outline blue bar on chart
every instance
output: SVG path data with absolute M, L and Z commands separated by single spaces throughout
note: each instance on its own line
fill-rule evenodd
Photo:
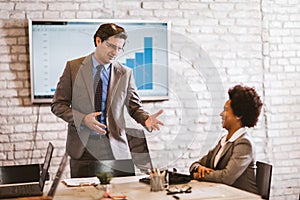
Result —
M 144 66 L 144 53 L 138 52 L 136 52 L 135 55 L 136 64 L 134 69 L 135 73 L 135 77 L 136 83 L 138 89 L 144 89 L 144 79 L 145 75 Z
M 144 52 L 135 52 L 135 58 L 127 58 L 126 61 L 126 65 L 131 68 L 132 68 L 136 83 L 138 89 L 143 90 L 149 90 L 153 89 L 153 54 L 152 37 L 145 37 L 144 40 Z
M 153 51 L 152 38 L 150 37 L 145 37 L 144 39 L 144 43 L 145 61 L 145 88 L 143 89 L 153 89 Z

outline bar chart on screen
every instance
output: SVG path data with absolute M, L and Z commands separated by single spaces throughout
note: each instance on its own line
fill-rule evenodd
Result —
M 135 79 L 135 82 L 142 99 L 158 99 L 161 97 L 168 97 L 168 71 L 169 57 L 168 53 L 169 47 L 169 36 L 168 31 L 167 24 L 148 24 L 148 26 L 141 26 L 143 25 L 138 23 L 131 26 L 126 26 L 128 33 L 128 38 L 124 50 L 124 54 L 117 59 L 123 64 L 131 68 Z
M 124 64 L 133 69 L 134 76 L 136 81 L 137 88 L 140 90 L 149 90 L 153 89 L 153 56 L 152 37 L 144 37 L 144 51 L 142 52 L 135 52 L 134 58 L 126 58 L 126 63 L 124 63 Z

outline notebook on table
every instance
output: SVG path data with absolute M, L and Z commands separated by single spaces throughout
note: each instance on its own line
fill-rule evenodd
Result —
M 24 197 L 29 196 L 39 196 L 43 194 L 43 189 L 46 181 L 48 170 L 50 165 L 50 161 L 51 161 L 54 148 L 52 144 L 53 143 L 49 143 L 45 157 L 41 173 L 38 182 L 28 182 L 22 183 L 4 184 L 0 184 L 0 198 Z

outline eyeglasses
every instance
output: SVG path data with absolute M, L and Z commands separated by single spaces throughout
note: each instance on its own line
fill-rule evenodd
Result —
M 184 185 L 180 186 L 169 186 L 167 189 L 167 195 L 169 195 L 181 193 L 191 193 L 192 191 L 192 187 L 189 185 Z
M 124 51 L 124 49 L 115 45 L 110 43 L 107 41 L 105 41 L 105 42 L 107 46 L 108 47 L 113 50 L 118 51 L 116 52 L 123 53 Z

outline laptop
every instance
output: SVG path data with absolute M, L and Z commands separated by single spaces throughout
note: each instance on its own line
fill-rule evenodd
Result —
M 68 159 L 68 155 L 69 154 L 65 153 L 64 156 L 63 156 L 58 168 L 57 172 L 50 189 L 47 195 L 47 196 L 52 197 L 54 197 L 56 190 L 59 184 L 59 182 L 63 173 L 63 172 L 68 160 L 67 157 Z
M 51 142 L 50 144 L 50 141 L 47 148 L 47 152 L 44 161 L 41 174 L 40 173 L 39 181 L 37 182 L 31 182 L 7 184 L 0 184 L 0 198 L 25 197 L 30 196 L 39 196 L 43 195 L 43 191 L 47 176 L 48 170 L 50 165 L 50 161 L 51 161 L 54 148 Z
M 0 166 L 0 185 L 3 184 L 21 183 L 28 182 L 38 182 L 40 177 L 41 171 L 43 167 L 43 166 L 42 162 L 41 164 L 32 164 L 16 165 Z
M 113 177 L 135 176 L 135 170 L 133 161 L 130 159 L 125 159 L 121 160 L 105 160 L 97 161 L 96 169 L 93 170 L 96 172 L 106 172 L 110 173 Z
M 148 173 L 148 171 L 153 169 L 152 161 L 150 156 L 146 138 L 144 131 L 141 129 L 130 128 L 126 128 L 125 130 L 127 139 L 131 154 L 133 162 L 140 171 L 144 173 Z

